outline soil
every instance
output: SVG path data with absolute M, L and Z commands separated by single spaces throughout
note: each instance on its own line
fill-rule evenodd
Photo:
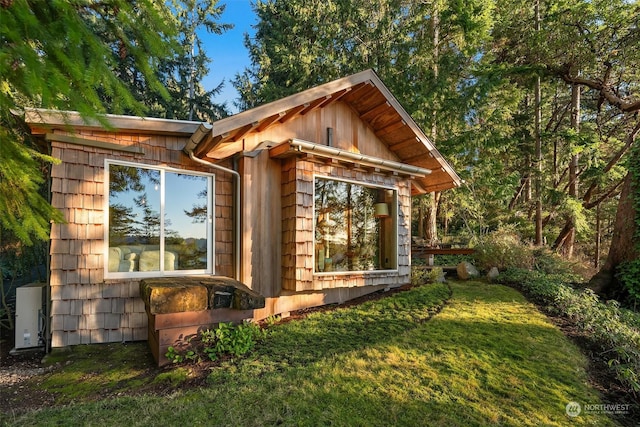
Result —
M 28 411 L 56 405 L 55 396 L 38 386 L 40 381 L 47 373 L 61 368 L 55 365 L 47 366 L 42 362 L 45 355 L 43 350 L 10 355 L 9 350 L 14 347 L 11 337 L 4 336 L 0 341 L 0 412 L 10 415 L 17 415 Z M 604 355 L 592 344 L 586 335 L 564 318 L 545 313 L 555 325 L 559 328 L 582 349 L 589 361 L 588 370 L 590 384 L 599 391 L 605 404 L 630 404 L 629 414 L 611 415 L 621 426 L 640 426 L 640 398 L 630 390 L 621 385 L 608 368 Z M 333 310 L 339 307 L 346 307 L 381 298 L 410 289 L 411 284 L 385 292 L 380 291 L 340 304 L 335 304 L 292 312 L 290 316 L 280 321 L 287 322 L 301 319 L 314 312 Z M 209 362 L 191 366 L 191 378 L 178 386 L 182 389 L 196 388 L 205 385 L 211 366 L 219 362 Z M 159 395 L 165 395 L 176 390 L 172 385 L 147 386 L 133 394 L 143 393 Z M 149 378 L 148 384 L 161 372 L 171 370 L 170 366 L 164 368 L 150 367 L 146 372 Z M 102 396 L 105 398 L 114 396 Z

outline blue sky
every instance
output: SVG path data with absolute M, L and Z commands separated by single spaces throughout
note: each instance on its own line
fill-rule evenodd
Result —
M 230 111 L 234 113 L 238 112 L 232 101 L 238 97 L 238 93 L 232 86 L 231 81 L 237 73 L 241 73 L 250 63 L 248 52 L 243 43 L 245 33 L 253 34 L 255 30 L 251 27 L 257 22 L 249 0 L 220 0 L 219 5 L 227 5 L 219 23 L 233 24 L 234 28 L 220 35 L 204 33 L 200 35 L 204 43 L 207 56 L 213 61 L 209 65 L 210 70 L 209 74 L 203 81 L 204 89 L 211 90 L 224 80 L 224 89 L 215 101 L 221 103 L 226 101 Z

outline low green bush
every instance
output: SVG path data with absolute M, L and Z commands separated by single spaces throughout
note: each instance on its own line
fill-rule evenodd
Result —
M 482 237 L 478 241 L 475 247 L 474 259 L 478 268 L 482 270 L 487 271 L 494 267 L 501 271 L 510 268 L 533 268 L 535 259 L 532 248 L 521 240 L 511 229 L 506 228 L 497 230 Z
M 220 323 L 217 328 L 204 330 L 194 336 L 189 336 L 175 345 L 169 347 L 165 357 L 174 363 L 193 362 L 199 362 L 204 359 L 208 359 L 214 361 L 225 355 L 229 355 L 239 357 L 244 355 L 253 349 L 258 340 L 265 336 L 266 331 L 260 328 L 257 324 L 247 322 L 237 325 L 230 323 Z
M 539 271 L 512 268 L 505 271 L 497 278 L 500 283 L 513 285 L 534 301 L 548 307 L 550 311 L 570 319 L 572 323 L 587 333 L 592 342 L 601 349 L 603 355 L 608 358 L 608 364 L 618 379 L 635 393 L 640 391 L 640 320 L 637 314 L 621 308 L 618 302 L 614 301 L 601 302 L 597 295 L 589 288 L 576 289 L 569 284 L 576 282 L 576 276 L 571 274 L 549 274 Z
M 411 273 L 411 284 L 416 286 L 421 285 L 427 283 L 435 283 L 443 281 L 444 275 L 443 269 L 440 267 L 435 267 L 428 269 L 424 268 L 420 268 L 420 266 L 412 266 Z
M 617 269 L 616 277 L 622 285 L 622 288 L 626 291 L 628 295 L 627 299 L 630 304 L 636 306 L 640 301 L 640 259 L 626 262 L 620 264 Z

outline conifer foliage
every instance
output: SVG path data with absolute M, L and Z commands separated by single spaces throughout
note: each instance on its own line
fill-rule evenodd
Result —
M 43 167 L 54 159 L 42 154 L 21 123 L 21 111 L 26 107 L 78 111 L 86 118 L 100 119 L 99 113 L 130 113 L 141 114 L 145 111 L 143 103 L 132 94 L 126 76 L 134 76 L 144 82 L 144 86 L 163 96 L 169 96 L 156 74 L 158 62 L 173 55 L 177 48 L 175 18 L 163 4 L 150 0 L 113 0 L 105 2 L 73 0 L 30 1 L 16 0 L 0 4 L 0 137 L 0 229 L 15 234 L 24 244 L 32 244 L 36 239 L 48 239 L 48 225 L 50 220 L 61 220 L 60 215 L 51 208 L 39 190 L 43 180 Z

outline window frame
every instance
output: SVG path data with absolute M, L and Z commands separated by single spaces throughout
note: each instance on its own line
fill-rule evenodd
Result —
M 313 227 L 313 276 L 323 277 L 341 275 L 350 275 L 359 274 L 370 275 L 394 273 L 399 271 L 399 238 L 398 234 L 399 228 L 399 188 L 395 186 L 376 184 L 349 179 L 342 178 L 321 174 L 313 174 L 313 203 L 312 207 Z M 393 252 L 395 256 L 394 264 L 394 268 L 383 269 L 363 270 L 336 271 L 322 272 L 316 271 L 316 252 L 315 247 L 316 223 L 315 219 L 316 213 L 316 203 L 315 205 L 316 195 L 315 188 L 317 179 L 323 179 L 354 184 L 364 187 L 383 190 L 393 190 L 394 199 L 392 203 L 396 206 L 390 206 L 390 212 L 389 214 L 393 221 L 391 233 L 393 233 L 395 243 Z
M 105 279 L 134 279 L 156 277 L 169 277 L 199 275 L 215 275 L 215 174 L 182 169 L 166 166 L 116 160 L 105 159 L 104 200 L 104 250 L 103 254 L 104 260 L 103 266 Z M 160 172 L 161 187 L 160 198 L 160 210 L 159 215 L 161 219 L 165 217 L 166 192 L 165 177 L 166 172 L 207 178 L 207 189 L 209 196 L 207 200 L 207 218 L 206 222 L 207 232 L 207 265 L 206 269 L 188 270 L 164 270 L 164 256 L 159 257 L 160 269 L 156 271 L 116 272 L 109 271 L 109 245 L 110 217 L 109 213 L 110 203 L 110 165 L 130 167 L 155 170 Z M 165 222 L 161 220 L 159 240 L 159 250 L 162 255 L 165 250 Z

